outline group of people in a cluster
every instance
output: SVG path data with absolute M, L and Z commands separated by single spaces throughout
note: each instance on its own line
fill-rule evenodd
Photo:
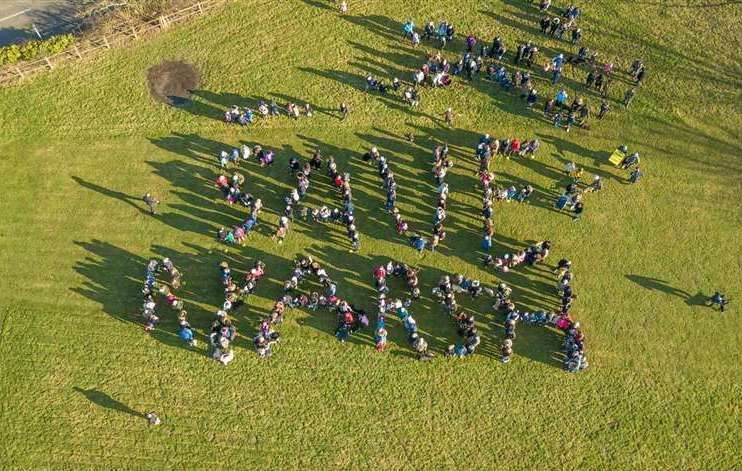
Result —
M 588 129 L 588 120 L 591 116 L 591 112 L 589 108 L 584 102 L 582 98 L 575 97 L 569 105 L 568 102 L 569 96 L 565 89 L 560 89 L 553 98 L 545 102 L 543 111 L 545 118 L 550 120 L 555 127 L 570 132 L 572 126 Z M 609 108 L 605 108 L 602 103 L 600 112 L 599 110 L 598 118 L 603 119 Z
M 329 276 L 324 268 L 310 256 L 301 256 L 295 260 L 294 269 L 291 276 L 284 284 L 284 296 L 277 303 L 282 312 L 286 307 L 295 308 L 307 308 L 313 311 L 322 306 L 336 312 L 337 324 L 335 335 L 339 341 L 344 342 L 354 333 L 369 326 L 369 321 L 365 310 L 337 296 L 337 285 Z M 299 293 L 300 284 L 309 276 L 314 276 L 323 290 L 323 294 L 313 290 L 309 295 Z
M 565 369 L 571 372 L 579 372 L 588 366 L 585 354 L 585 337 L 578 322 L 573 320 L 570 311 L 577 296 L 572 289 L 573 274 L 571 261 L 565 258 L 559 260 L 553 272 L 557 277 L 556 293 L 560 298 L 560 308 L 558 312 L 552 313 L 541 310 L 533 312 L 519 311 L 511 298 L 512 290 L 505 282 L 499 284 L 494 295 L 497 298 L 493 308 L 504 313 L 504 338 L 500 348 L 502 362 L 508 363 L 513 353 L 513 342 L 516 337 L 516 326 L 520 321 L 532 325 L 553 326 L 565 333 L 562 348 L 564 355 L 563 362 Z M 550 253 L 551 241 L 543 241 L 515 254 L 496 259 L 490 255 L 485 256 L 484 262 L 485 266 L 499 266 L 504 272 L 522 263 L 533 265 L 544 262 Z M 466 315 L 459 315 L 465 319 Z
M 457 332 L 461 338 L 460 342 L 448 346 L 444 352 L 444 356 L 462 358 L 473 354 L 481 342 L 481 338 L 474 324 L 474 316 L 459 312 L 455 294 L 467 294 L 475 298 L 485 293 L 492 295 L 493 291 L 489 288 L 485 288 L 479 280 L 467 278 L 460 274 L 454 275 L 443 275 L 439 281 L 438 286 L 433 288 L 432 292 L 444 307 L 447 313 L 453 317 L 458 326 Z
M 296 185 L 284 199 L 285 206 L 283 214 L 279 218 L 278 227 L 272 238 L 277 241 L 278 245 L 282 244 L 287 234 L 290 224 L 294 217 L 295 213 L 298 209 L 299 204 L 306 194 L 309 188 L 312 171 L 319 168 L 314 159 L 302 165 L 297 156 L 292 156 L 289 162 L 289 171 L 296 176 Z M 318 164 L 321 166 L 321 157 Z
M 178 313 L 179 330 L 178 335 L 183 341 L 192 346 L 196 345 L 195 335 L 193 329 L 188 321 L 187 312 L 184 308 L 184 302 L 173 292 L 182 286 L 182 274 L 168 257 L 161 260 L 155 259 L 149 260 L 145 272 L 145 279 L 142 291 L 143 303 L 141 312 L 144 319 L 146 331 L 153 331 L 160 319 L 157 310 L 156 297 L 162 297 L 167 306 Z M 162 272 L 169 274 L 169 281 L 164 281 L 158 277 Z
M 211 327 L 211 332 L 209 336 L 210 342 L 214 350 L 213 354 L 214 358 L 226 365 L 234 358 L 234 352 L 231 346 L 237 332 L 229 317 L 229 313 L 235 310 L 245 302 L 246 298 L 255 293 L 258 282 L 265 274 L 265 264 L 257 259 L 250 270 L 245 273 L 243 285 L 241 287 L 236 284 L 231 269 L 226 261 L 220 262 L 219 267 L 221 280 L 224 287 L 225 299 L 221 310 L 217 311 L 217 317 Z M 259 325 L 258 332 L 252 339 L 256 350 L 261 357 L 270 356 L 272 344 L 278 341 L 280 336 L 273 328 L 282 318 L 276 315 L 271 315 L 268 319 L 263 319 Z
M 215 180 L 215 186 L 222 194 L 228 204 L 240 203 L 249 209 L 249 213 L 244 222 L 229 229 L 222 227 L 217 231 L 217 239 L 227 244 L 242 244 L 250 232 L 254 229 L 258 222 L 258 218 L 263 206 L 262 200 L 243 190 L 246 180 L 242 173 L 235 171 L 230 178 L 224 173 L 219 174 Z M 257 145 L 252 148 L 244 144 L 241 154 L 239 149 L 235 149 L 230 153 L 222 151 L 220 159 L 222 169 L 226 169 L 229 163 L 236 165 L 242 160 L 247 161 L 254 157 L 262 165 L 270 165 L 273 161 L 273 151 L 263 149 L 261 146 Z M 270 155 L 270 163 L 266 163 L 266 155 Z M 230 157 L 226 163 L 221 160 L 225 158 L 225 155 Z
M 489 267 L 501 272 L 506 273 L 516 267 L 525 263 L 532 266 L 545 260 L 549 255 L 551 248 L 551 240 L 545 240 L 532 245 L 526 248 L 513 253 L 506 253 L 499 257 L 496 257 L 490 254 L 486 254 L 483 261 L 484 267 Z
M 508 48 L 500 36 L 496 36 L 491 43 L 480 41 L 472 34 L 465 38 L 465 50 L 459 60 L 450 62 L 442 54 L 441 49 L 454 38 L 454 28 L 449 22 L 441 21 L 437 28 L 433 22 L 426 23 L 423 34 L 418 33 L 413 20 L 408 20 L 402 24 L 403 38 L 408 39 L 415 45 L 426 39 L 438 39 L 439 52 L 428 54 L 426 62 L 412 74 L 412 87 L 406 88 L 403 94 L 404 101 L 415 107 L 420 101 L 419 86 L 428 84 L 434 87 L 450 85 L 453 76 L 464 75 L 470 80 L 484 71 L 488 79 L 499 84 L 504 90 L 517 90 L 525 101 L 526 107 L 531 109 L 539 100 L 539 94 L 534 85 L 529 69 L 538 62 L 539 48 L 531 41 L 520 44 L 512 52 L 514 69 L 509 72 L 502 62 Z M 611 109 L 606 99 L 613 77 L 614 63 L 598 64 L 596 52 L 591 52 L 585 45 L 575 54 L 558 53 L 543 66 L 543 73 L 550 75 L 553 86 L 560 81 L 565 66 L 586 64 L 590 68 L 585 83 L 587 89 L 594 89 L 600 94 L 601 100 L 596 113 L 597 119 L 603 119 Z M 593 112 L 581 98 L 574 100 L 571 107 L 566 104 L 566 91 L 560 90 L 554 99 L 545 99 L 544 112 L 554 125 L 569 131 L 574 124 L 586 129 Z M 582 12 L 578 6 L 570 5 L 557 14 L 551 14 L 552 6 L 548 4 L 539 6 L 539 10 L 544 14 L 540 21 L 541 32 L 561 40 L 566 32 L 570 32 L 570 41 L 574 46 L 582 40 L 582 30 L 576 24 Z M 396 76 L 389 86 L 380 78 L 367 76 L 367 88 L 386 93 L 390 88 L 396 91 L 403 85 Z M 645 79 L 646 69 L 642 60 L 636 59 L 627 71 L 638 87 Z M 638 90 L 635 86 L 625 91 L 623 103 L 627 108 Z M 519 66 L 525 67 L 523 71 L 515 69 Z
M 245 126 L 253 123 L 256 119 L 256 115 L 261 117 L 278 116 L 281 114 L 282 110 L 274 100 L 268 103 L 261 99 L 255 111 L 249 107 L 241 107 L 237 105 L 232 105 L 224 114 L 224 118 L 227 123 L 235 123 Z M 297 119 L 303 115 L 307 117 L 313 116 L 313 110 L 310 104 L 306 103 L 302 106 L 289 101 L 285 106 L 283 110 L 288 116 Z
M 574 277 L 570 260 L 563 258 L 558 262 L 554 271 L 557 277 L 556 290 L 561 300 L 561 309 L 553 324 L 565 333 L 562 350 L 564 354 L 564 368 L 571 372 L 577 372 L 586 368 L 588 364 L 585 354 L 585 336 L 581 329 L 579 322 L 573 319 L 570 312 L 574 301 L 577 296 L 573 291 L 572 284 Z
M 547 14 L 551 5 L 551 0 L 542 0 L 539 4 L 539 11 L 545 15 L 539 21 L 540 28 L 542 33 L 561 40 L 566 32 L 570 32 L 570 43 L 577 44 L 582 37 L 582 30 L 577 25 L 577 19 L 581 16 L 581 12 L 580 8 L 574 5 L 570 5 L 563 11 L 561 16 L 559 15 L 552 16 Z
M 380 352 L 384 351 L 387 345 L 388 332 L 387 327 L 387 317 L 390 313 L 394 313 L 402 324 L 407 334 L 407 340 L 410 347 L 416 354 L 417 358 L 422 361 L 431 359 L 435 356 L 429 350 L 427 341 L 421 336 L 418 330 L 417 322 L 408 309 L 412 304 L 412 302 L 420 297 L 420 293 L 418 276 L 419 270 L 406 264 L 390 260 L 387 264 L 375 267 L 373 271 L 374 282 L 378 293 L 378 306 L 377 321 L 374 333 L 375 349 Z M 390 301 L 386 298 L 390 291 L 387 281 L 388 276 L 393 276 L 397 278 L 404 278 L 410 297 L 403 301 L 398 298 Z
M 254 160 L 262 167 L 266 167 L 272 165 L 275 159 L 275 151 L 269 149 L 265 149 L 259 145 L 250 146 L 245 143 L 241 149 L 233 148 L 230 153 L 223 149 L 217 157 L 219 165 L 221 169 L 227 169 L 231 166 L 237 166 L 241 161 L 246 162 Z
M 245 303 L 247 297 L 255 293 L 258 282 L 265 274 L 265 265 L 261 260 L 256 260 L 252 268 L 245 274 L 243 282 L 239 286 L 227 261 L 221 261 L 218 267 L 220 279 L 224 289 L 225 299 L 221 308 L 217 311 L 215 320 L 212 322 L 208 336 L 209 342 L 212 349 L 212 357 L 223 365 L 229 364 L 234 358 L 234 350 L 232 345 L 236 337 L 236 328 L 230 317 L 232 313 Z
M 620 145 L 615 152 L 621 159 L 617 164 L 617 168 L 624 170 L 630 170 L 628 178 L 630 183 L 637 183 L 644 175 L 640 167 L 640 156 L 639 152 L 635 152 L 629 153 L 628 147 L 625 145 Z
M 394 173 L 389 166 L 387 158 L 381 154 L 375 145 L 369 151 L 363 154 L 362 159 L 366 162 L 371 163 L 376 162 L 377 168 L 377 172 L 381 178 L 386 192 L 386 196 L 384 208 L 388 212 L 394 217 L 395 229 L 399 235 L 405 235 L 410 226 L 401 214 L 399 209 L 396 204 L 397 198 L 397 185 Z
M 342 204 L 341 214 L 341 218 L 346 227 L 346 232 L 351 244 L 351 252 L 357 251 L 360 247 L 360 236 L 356 224 L 354 213 L 353 197 L 351 186 L 351 175 L 347 172 L 341 174 L 333 157 L 328 158 L 327 173 L 332 184 L 340 191 Z
M 403 37 L 410 40 L 414 46 L 420 45 L 421 40 L 434 40 L 438 42 L 438 47 L 442 49 L 453 39 L 455 32 L 455 28 L 453 24 L 447 21 L 442 21 L 436 26 L 434 22 L 430 20 L 424 27 L 422 37 L 416 30 L 416 26 L 412 20 L 408 20 L 402 25 L 403 33 Z

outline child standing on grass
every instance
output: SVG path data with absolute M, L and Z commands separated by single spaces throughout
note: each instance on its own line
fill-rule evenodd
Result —
M 629 179 L 629 181 L 633 184 L 637 183 L 639 180 L 644 174 L 645 173 L 641 172 L 640 167 L 637 166 L 630 174 Z

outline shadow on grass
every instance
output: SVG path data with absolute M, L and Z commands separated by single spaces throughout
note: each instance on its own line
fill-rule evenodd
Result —
M 638 275 L 628 274 L 624 276 L 629 280 L 637 284 L 650 291 L 657 291 L 681 298 L 688 306 L 701 306 L 706 305 L 709 297 L 701 292 L 700 291 L 692 295 L 687 291 L 671 286 L 667 281 L 656 278 Z
M 147 210 L 143 206 L 137 203 L 142 201 L 142 197 L 139 197 L 115 190 L 109 189 L 85 180 L 76 176 L 70 177 L 81 186 L 85 188 L 96 192 L 110 198 L 117 199 L 135 208 L 142 214 L 149 214 Z
M 119 401 L 113 398 L 108 394 L 96 389 L 83 389 L 76 386 L 72 389 L 81 394 L 89 401 L 101 407 L 131 415 L 136 417 L 140 417 L 144 418 L 146 415 L 133 409 Z

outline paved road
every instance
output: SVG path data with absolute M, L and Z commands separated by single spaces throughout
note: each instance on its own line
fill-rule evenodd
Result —
M 15 42 L 37 37 L 30 26 L 35 23 L 43 35 L 59 32 L 69 23 L 70 16 L 79 2 L 72 0 L 0 0 L 0 45 L 6 45 Z

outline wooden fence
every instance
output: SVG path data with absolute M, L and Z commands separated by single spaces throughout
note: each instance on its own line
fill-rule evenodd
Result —
M 78 40 L 66 50 L 60 53 L 44 57 L 38 60 L 21 62 L 0 68 L 0 86 L 10 85 L 30 76 L 43 71 L 50 70 L 64 63 L 92 56 L 103 50 L 133 41 L 157 31 L 165 29 L 174 24 L 180 23 L 201 15 L 217 7 L 224 5 L 232 0 L 202 0 L 190 6 L 144 23 L 122 23 L 114 26 L 111 32 L 104 35 Z

